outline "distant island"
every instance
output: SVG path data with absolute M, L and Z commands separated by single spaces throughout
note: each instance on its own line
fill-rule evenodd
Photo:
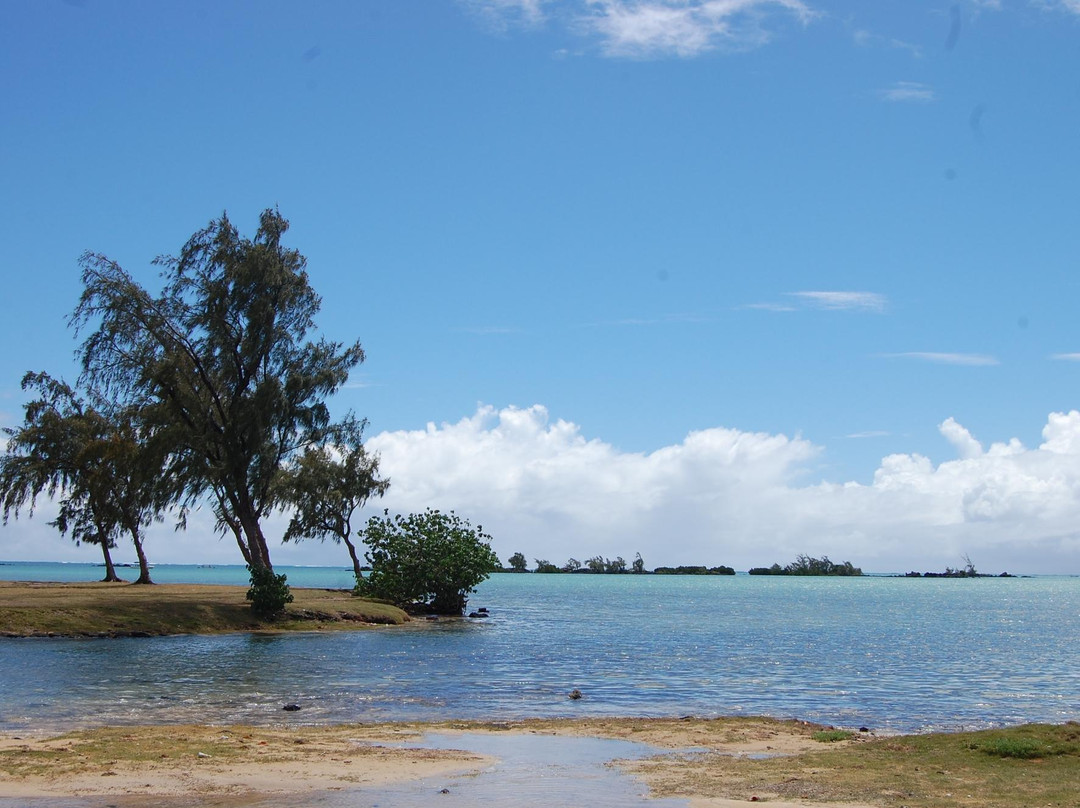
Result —
M 848 561 L 838 564 L 831 561 L 827 556 L 823 556 L 819 559 L 810 557 L 806 555 L 799 555 L 795 561 L 783 567 L 776 563 L 769 567 L 757 567 L 749 570 L 749 575 L 796 576 L 838 576 L 847 577 L 864 575 L 861 568 L 855 567 Z

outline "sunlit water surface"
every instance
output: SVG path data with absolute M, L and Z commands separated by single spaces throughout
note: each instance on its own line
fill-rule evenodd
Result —
M 11 731 L 147 722 L 306 723 L 619 715 L 648 716 L 763 714 L 886 730 L 913 731 L 1080 719 L 1080 578 L 1051 577 L 971 580 L 632 576 L 498 575 L 483 584 L 469 604 L 490 609 L 490 619 L 428 622 L 347 633 L 75 640 L 60 639 L 0 639 L 0 730 Z M 0 578 L 92 580 L 96 573 L 89 565 L 0 565 Z M 157 567 L 156 579 L 242 583 L 243 568 Z M 348 570 L 286 569 L 294 585 L 347 586 Z M 566 694 L 577 687 L 585 697 L 573 702 Z M 285 703 L 301 705 L 299 712 L 282 712 Z

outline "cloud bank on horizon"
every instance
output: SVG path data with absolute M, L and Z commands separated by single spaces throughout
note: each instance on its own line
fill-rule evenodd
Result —
M 715 427 L 690 433 L 682 442 L 647 453 L 625 453 L 599 439 L 587 439 L 576 425 L 561 419 L 551 420 L 545 407 L 538 405 L 525 409 L 480 407 L 475 414 L 452 424 L 429 424 L 422 430 L 381 433 L 369 442 L 394 482 L 384 504 L 394 510 L 412 510 L 430 505 L 477 515 L 492 532 L 504 556 L 515 551 L 561 563 L 568 558 L 595 555 L 631 557 L 639 551 L 654 564 L 729 564 L 740 568 L 791 560 L 797 553 L 825 554 L 877 571 L 956 566 L 965 552 L 985 569 L 1049 572 L 1080 549 L 1080 411 L 1049 414 L 1040 447 L 1030 450 L 1015 439 L 985 447 L 952 417 L 939 426 L 958 458 L 937 464 L 917 453 L 885 456 L 870 483 L 806 483 L 824 449 L 799 438 Z
M 558 563 L 595 556 L 632 558 L 639 551 L 648 565 L 727 564 L 740 569 L 792 560 L 799 553 L 848 560 L 867 571 L 939 570 L 958 566 L 966 553 L 983 572 L 1076 573 L 1080 534 L 1080 411 L 1049 414 L 1038 448 L 1026 448 L 1016 438 L 986 447 L 951 417 L 938 427 L 957 457 L 937 464 L 917 453 L 884 456 L 870 483 L 810 482 L 815 463 L 827 450 L 801 438 L 716 427 L 692 432 L 681 442 L 646 453 L 624 452 L 536 405 L 527 408 L 482 406 L 461 421 L 377 434 L 368 443 L 392 483 L 388 495 L 366 511 L 412 512 L 430 506 L 459 512 L 494 535 L 494 547 L 504 560 L 513 552 Z M 214 538 L 208 513 L 195 513 L 183 535 L 163 526 L 153 528 L 148 546 L 153 560 L 163 563 L 239 563 L 232 541 Z M 76 548 L 47 526 L 52 503 L 42 502 L 32 520 L 24 518 L 5 527 L 5 557 L 11 560 L 98 560 L 95 548 Z M 309 543 L 276 547 L 277 564 L 342 564 L 345 551 L 331 544 Z M 286 518 L 279 514 L 266 525 L 270 536 L 282 533 Z

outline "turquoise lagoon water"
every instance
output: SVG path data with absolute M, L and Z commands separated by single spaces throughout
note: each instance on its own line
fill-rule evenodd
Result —
M 469 604 L 489 608 L 491 619 L 430 621 L 343 634 L 239 635 L 93 640 L 0 638 L 0 730 L 156 722 L 251 723 L 479 719 L 600 715 L 653 716 L 762 714 L 897 731 L 968 728 L 1080 718 L 1080 578 L 1052 577 L 958 580 L 886 578 L 813 578 L 538 575 L 497 574 L 482 585 Z M 12 580 L 94 580 L 102 571 L 88 564 L 0 564 L 0 578 Z M 158 565 L 153 572 L 159 582 L 246 583 L 244 568 Z M 294 586 L 346 587 L 352 582 L 347 568 L 283 568 Z M 585 695 L 579 702 L 566 697 L 575 687 Z M 286 702 L 301 705 L 299 712 L 283 713 Z

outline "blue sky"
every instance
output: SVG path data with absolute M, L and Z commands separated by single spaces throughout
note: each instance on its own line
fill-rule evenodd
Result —
M 320 325 L 332 338 L 362 340 L 369 357 L 332 404 L 363 414 L 392 483 L 387 508 L 453 507 L 489 528 L 503 557 L 518 549 L 531 558 L 643 553 L 647 563 L 726 563 L 745 566 L 825 553 L 876 570 L 956 566 L 965 551 L 984 570 L 1080 571 L 1080 429 L 1076 317 L 1080 164 L 1080 5 L 1075 0 L 857 3 L 744 0 L 466 0 L 459 2 L 10 2 L 0 5 L 0 207 L 6 250 L 0 367 L 0 424 L 21 420 L 20 376 L 29 368 L 74 377 L 74 338 L 64 325 L 80 291 L 76 260 L 83 250 L 102 251 L 152 287 L 155 255 L 177 252 L 188 236 L 224 210 L 249 235 L 263 207 L 280 206 L 324 304 Z M 48 530 L 45 513 L 0 527 L 0 558 L 90 558 Z M 150 552 L 161 560 L 238 560 L 235 548 L 194 531 L 179 539 L 166 530 Z M 315 545 L 281 549 L 281 559 L 335 564 L 342 550 Z

